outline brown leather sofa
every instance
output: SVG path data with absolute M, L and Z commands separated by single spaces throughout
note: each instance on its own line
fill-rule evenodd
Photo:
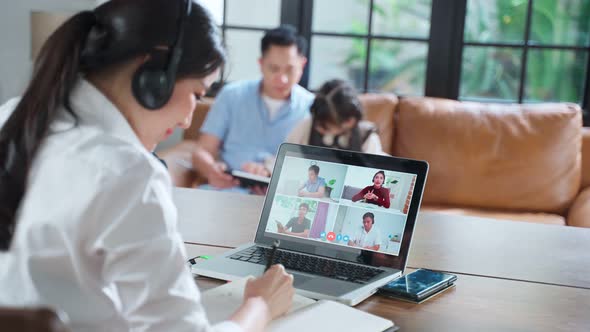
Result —
M 422 97 L 398 99 L 394 94 L 365 94 L 360 97 L 365 108 L 366 118 L 377 124 L 384 150 L 392 155 L 427 160 L 430 166 L 423 202 L 423 210 L 433 210 L 457 214 L 489 217 L 502 219 L 584 227 L 590 227 L 590 128 L 582 128 L 581 109 L 575 104 L 560 103 L 526 104 L 489 104 Z M 193 186 L 196 175 L 174 161 L 179 158 L 190 160 L 190 149 L 212 101 L 207 100 L 196 109 L 192 126 L 185 133 L 185 140 L 179 145 L 161 154 L 170 166 L 176 186 Z

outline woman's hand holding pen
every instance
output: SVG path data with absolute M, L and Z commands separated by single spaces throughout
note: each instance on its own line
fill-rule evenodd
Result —
M 244 294 L 244 302 L 250 298 L 261 297 L 268 307 L 269 321 L 284 314 L 290 309 L 293 297 L 295 291 L 293 285 L 293 276 L 287 273 L 282 265 L 276 264 L 270 267 L 261 277 L 249 280 L 246 286 Z

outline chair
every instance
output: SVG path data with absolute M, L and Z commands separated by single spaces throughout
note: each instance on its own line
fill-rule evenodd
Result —
M 2 331 L 35 332 L 64 332 L 69 331 L 65 324 L 53 310 L 46 308 L 16 308 L 0 307 L 0 326 Z

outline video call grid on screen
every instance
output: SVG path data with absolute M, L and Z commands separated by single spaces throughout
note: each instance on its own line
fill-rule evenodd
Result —
M 265 231 L 339 246 L 373 251 L 398 256 L 401 246 L 410 204 L 416 179 L 415 174 L 358 166 L 348 165 L 312 159 L 286 156 L 281 171 Z

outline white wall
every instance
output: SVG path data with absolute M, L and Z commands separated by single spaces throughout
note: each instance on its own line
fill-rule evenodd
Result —
M 281 174 L 279 180 L 277 192 L 286 195 L 297 195 L 297 191 L 308 179 L 308 170 L 312 163 L 315 164 L 320 168 L 319 177 L 324 178 L 327 182 L 335 178 L 334 188 L 331 197 L 336 199 L 340 197 L 343 189 L 343 185 L 346 172 L 347 166 L 333 163 L 317 161 L 306 159 L 290 157 L 286 157 L 281 170 Z
M 2 43 L 0 50 L 0 102 L 3 103 L 10 98 L 21 94 L 30 77 L 32 62 L 30 56 L 31 52 L 30 19 L 30 13 L 33 11 L 51 11 L 65 13 L 69 12 L 73 13 L 79 11 L 92 8 L 96 5 L 96 0 L 2 0 L 0 3 L 0 22 L 2 22 L 2 29 L 0 29 L 0 39 Z

